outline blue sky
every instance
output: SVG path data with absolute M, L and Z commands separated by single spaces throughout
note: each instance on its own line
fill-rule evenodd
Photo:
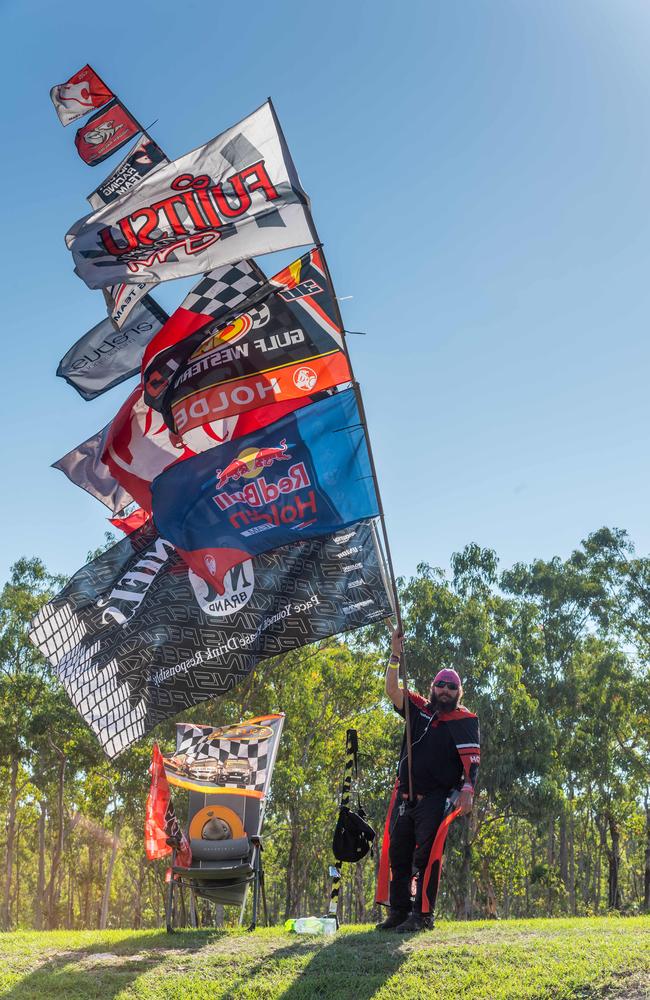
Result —
M 340 296 L 347 327 L 369 333 L 349 340 L 352 357 L 364 395 L 397 573 L 410 574 L 420 561 L 447 566 L 451 554 L 471 540 L 496 549 L 503 563 L 567 554 L 589 532 L 604 524 L 627 528 L 641 553 L 650 551 L 647 499 L 649 481 L 647 381 L 650 356 L 648 341 L 650 6 L 640 0 L 478 0 L 402 3 L 366 2 L 214 4 L 141 0 L 126 6 L 3 0 L 0 71 L 5 114 L 1 165 L 3 334 L 1 580 L 19 555 L 40 555 L 53 571 L 72 573 L 102 539 L 107 511 L 48 466 L 110 419 L 131 387 L 126 383 L 90 403 L 54 375 L 60 356 L 103 315 L 103 299 L 77 279 L 62 239 L 70 224 L 87 211 L 84 198 L 120 159 L 120 154 L 92 169 L 77 159 L 73 126 L 60 127 L 47 92 L 89 61 L 138 118 L 172 158 L 209 140 L 272 96 L 314 213 Z M 168 310 L 178 305 L 190 281 L 161 285 L 157 297 Z

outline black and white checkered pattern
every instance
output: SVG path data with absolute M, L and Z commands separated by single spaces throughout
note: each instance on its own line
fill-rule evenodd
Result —
M 210 731 L 187 724 L 178 724 L 177 729 L 177 747 L 174 756 L 183 755 L 197 761 L 202 759 L 218 760 L 221 764 L 234 760 L 245 762 L 250 770 L 249 781 L 217 781 L 220 786 L 263 791 L 266 785 L 270 737 L 260 739 L 242 740 L 223 738 L 213 738 Z
M 234 309 L 246 299 L 250 294 L 264 283 L 264 277 L 257 266 L 251 260 L 243 260 L 237 263 L 225 266 L 206 273 L 190 292 L 182 302 L 181 307 L 192 312 L 210 316 L 222 315 Z

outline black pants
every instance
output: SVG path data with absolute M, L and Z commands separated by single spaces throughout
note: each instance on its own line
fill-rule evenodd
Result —
M 423 878 L 435 836 L 443 817 L 448 790 L 437 790 L 427 794 L 410 806 L 400 796 L 396 800 L 391 818 L 389 858 L 392 878 L 390 884 L 390 907 L 408 912 L 411 908 L 411 882 L 414 871 L 417 877 L 415 901 L 413 905 L 414 912 L 419 913 L 422 909 Z M 434 896 L 437 889 L 437 876 L 433 885 L 435 874 L 433 870 L 427 891 L 432 913 L 435 902 L 430 891 L 430 885 Z

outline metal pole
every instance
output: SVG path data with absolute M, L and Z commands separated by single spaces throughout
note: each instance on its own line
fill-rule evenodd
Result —
M 398 633 L 403 634 L 403 623 L 397 590 L 392 556 L 387 531 L 384 511 L 363 401 L 358 383 L 355 377 L 344 331 L 344 325 L 337 297 L 333 295 L 334 305 L 347 361 L 351 374 L 361 422 L 363 426 L 376 495 L 383 538 L 393 593 Z M 410 714 L 410 700 L 408 694 L 408 680 L 403 649 L 400 658 L 400 671 L 403 685 L 406 732 L 407 760 L 409 800 L 413 800 L 412 757 L 412 748 Z M 330 287 L 335 290 L 325 254 L 314 223 L 310 215 L 310 226 L 315 243 L 319 244 L 324 268 Z

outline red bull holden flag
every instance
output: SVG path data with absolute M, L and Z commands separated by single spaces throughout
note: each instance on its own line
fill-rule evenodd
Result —
M 273 402 L 304 397 L 352 380 L 343 348 L 342 334 L 337 323 L 334 293 L 324 269 L 320 250 L 314 249 L 268 281 L 262 293 L 255 291 L 238 314 L 227 323 L 214 324 L 183 366 L 179 367 L 165 396 L 162 411 L 169 426 L 181 435 L 207 421 L 229 416 Z M 202 333 L 186 339 L 179 348 L 192 344 Z
M 350 389 L 300 409 L 268 426 L 260 432 L 246 435 L 166 469 L 152 483 L 152 510 L 159 533 L 175 545 L 193 571 L 220 589 L 225 571 L 249 557 L 304 538 L 324 536 L 355 521 L 378 515 L 378 506 L 365 437 L 354 392 Z
M 166 280 L 213 269 L 244 258 L 313 242 L 308 199 L 302 188 L 270 102 L 266 103 L 250 116 L 195 151 L 152 172 L 117 201 L 75 224 L 65 240 L 73 255 L 76 271 L 91 289 L 122 282 Z

